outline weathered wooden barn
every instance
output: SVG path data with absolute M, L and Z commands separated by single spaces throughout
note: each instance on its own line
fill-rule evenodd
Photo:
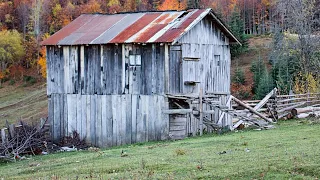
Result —
M 83 14 L 68 25 L 43 42 L 47 50 L 47 92 L 49 103 L 48 108 L 53 137 L 56 141 L 75 130 L 90 144 L 107 147 L 117 145 L 174 138 L 181 138 L 191 135 L 202 134 L 203 130 L 212 131 L 216 124 L 221 127 L 231 125 L 230 119 L 215 107 L 228 105 L 227 98 L 230 93 L 230 43 L 240 43 L 211 9 L 194 9 L 185 11 L 148 12 L 124 13 L 111 15 L 99 14 Z

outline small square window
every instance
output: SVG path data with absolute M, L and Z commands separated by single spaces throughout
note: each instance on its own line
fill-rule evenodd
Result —
M 220 66 L 221 64 L 220 55 L 214 55 L 214 59 L 216 63 L 216 66 Z
M 139 66 L 141 66 L 141 55 L 136 55 L 135 58 L 135 64 Z
M 141 66 L 141 55 L 130 55 L 129 58 L 129 62 L 131 66 Z

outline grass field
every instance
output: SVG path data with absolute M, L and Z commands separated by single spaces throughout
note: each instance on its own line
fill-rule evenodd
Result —
M 48 155 L 38 156 L 25 160 L 14 163 L 4 163 L 0 164 L 0 177 L 7 179 L 81 179 L 87 178 L 92 179 L 208 179 L 316 179 L 320 177 L 320 140 L 319 123 L 312 123 L 308 120 L 297 121 L 283 122 L 277 124 L 277 128 L 272 130 L 258 131 L 242 131 L 220 135 L 207 135 L 203 137 L 191 138 L 179 141 L 158 142 L 119 147 L 110 149 L 101 150 L 97 152 L 84 151 L 59 153 Z M 127 156 L 122 158 L 120 155 L 123 149 Z
M 17 121 L 21 119 L 28 123 L 35 122 L 39 122 L 40 117 L 47 117 L 47 104 L 46 87 L 44 83 L 39 83 L 28 87 L 24 87 L 21 85 L 7 85 L 1 88 L 0 89 L 0 128 L 5 127 L 5 120 L 7 120 L 11 123 L 17 123 Z

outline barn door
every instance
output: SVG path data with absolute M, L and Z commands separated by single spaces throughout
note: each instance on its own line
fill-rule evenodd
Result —
M 182 80 L 183 82 L 182 75 L 182 54 L 181 47 L 180 45 L 176 45 L 174 46 L 170 46 L 170 50 L 169 55 L 170 53 L 169 62 L 169 93 L 173 93 L 171 94 L 177 93 L 181 93 L 182 91 Z

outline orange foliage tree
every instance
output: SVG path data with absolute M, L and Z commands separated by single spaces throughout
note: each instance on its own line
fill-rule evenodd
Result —
M 39 54 L 39 58 L 37 62 L 40 67 L 40 72 L 43 77 L 46 78 L 47 74 L 46 69 L 47 71 L 46 64 L 46 49 L 43 45 L 43 47 L 41 47 Z M 44 37 L 43 35 L 42 40 L 44 40 L 48 38 L 49 36 L 49 34 L 44 34 Z
M 185 0 L 181 2 L 180 2 L 177 0 L 165 0 L 158 8 L 158 10 L 182 10 L 186 9 L 187 5 L 187 1 Z

